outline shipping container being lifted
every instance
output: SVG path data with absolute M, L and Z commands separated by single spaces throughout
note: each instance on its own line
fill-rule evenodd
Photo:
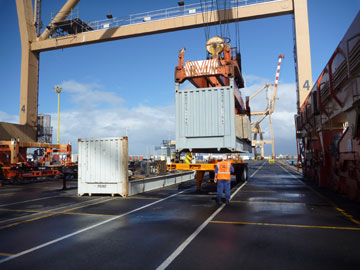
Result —
M 194 61 L 186 61 L 184 66 L 184 53 L 185 49 L 179 50 L 179 63 L 175 70 L 176 121 L 176 152 L 182 152 L 215 153 L 251 153 L 251 142 L 250 111 L 248 97 L 245 103 L 239 89 L 244 87 L 244 82 L 241 70 L 241 57 L 236 48 L 231 48 L 230 43 L 223 38 L 216 36 L 209 39 L 206 44 L 206 48 L 208 52 L 208 56 L 206 60 Z M 180 84 L 187 80 L 192 83 L 196 88 L 190 89 L 180 89 Z

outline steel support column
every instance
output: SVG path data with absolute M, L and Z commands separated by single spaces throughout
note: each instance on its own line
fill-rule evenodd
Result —
M 21 41 L 22 48 L 21 67 L 20 97 L 20 112 L 19 116 L 20 124 L 30 126 L 36 129 L 37 125 L 37 115 L 38 93 L 38 79 L 39 57 L 39 53 L 31 50 L 30 45 L 36 38 L 36 34 L 33 19 L 33 10 L 31 1 L 23 0 L 16 0 Z M 36 137 L 31 139 L 36 141 Z
M 310 47 L 309 28 L 308 17 L 307 0 L 293 0 L 293 5 L 295 32 L 295 39 L 296 59 L 295 57 L 296 64 L 298 96 L 298 107 L 297 105 L 298 112 L 303 103 L 310 92 L 312 85 L 312 79 L 311 58 Z

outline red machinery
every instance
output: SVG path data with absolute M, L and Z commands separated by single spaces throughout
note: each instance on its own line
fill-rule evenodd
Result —
M 75 166 L 71 162 L 71 145 L 65 145 L 42 143 L 33 143 L 19 142 L 15 140 L 10 141 L 0 141 L 0 180 L 7 180 L 14 181 L 26 179 L 32 179 L 42 177 L 52 177 L 63 174 L 64 169 Z M 44 149 L 44 153 L 38 161 L 27 161 L 27 148 L 39 148 Z M 64 160 L 59 160 L 59 154 L 66 153 L 66 156 Z M 58 161 L 57 165 L 53 165 L 54 161 Z
M 360 12 L 355 19 L 322 72 L 301 108 L 299 113 L 296 117 L 296 123 L 298 147 L 298 160 L 301 161 L 304 176 L 314 179 L 322 187 L 328 187 L 345 194 L 352 199 L 360 200 Z
M 175 70 L 175 82 L 180 84 L 187 80 L 193 84 L 196 88 L 217 87 L 230 85 L 230 79 L 234 79 L 235 83 L 234 85 L 237 89 L 245 87 L 241 69 L 241 57 L 236 47 L 232 48 L 230 47 L 230 43 L 226 43 L 223 38 L 216 36 L 207 40 L 206 48 L 212 59 L 197 61 L 187 61 L 184 66 L 184 55 L 185 49 L 180 50 L 179 55 L 179 63 Z M 248 101 L 248 99 L 244 105 L 244 102 L 239 91 L 235 91 L 235 109 L 237 114 L 245 114 L 250 115 L 250 111 Z

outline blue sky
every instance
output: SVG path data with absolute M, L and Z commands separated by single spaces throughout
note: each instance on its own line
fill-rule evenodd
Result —
M 52 123 L 56 135 L 56 121 L 57 99 L 53 89 L 54 85 L 59 84 L 63 85 L 64 90 L 61 97 L 60 143 L 72 142 L 75 146 L 78 137 L 100 137 L 123 136 L 127 126 L 131 154 L 142 154 L 170 136 L 174 140 L 175 129 L 174 100 L 174 69 L 177 64 L 178 50 L 186 46 L 185 60 L 202 60 L 205 56 L 205 36 L 203 28 L 195 29 L 109 42 L 41 53 L 40 59 L 39 113 L 52 114 Z M 293 116 L 296 112 L 295 77 L 293 55 L 292 15 L 248 21 L 239 23 L 242 64 L 247 88 L 243 90 L 245 95 L 250 95 L 266 83 L 274 80 L 278 54 L 286 54 L 281 69 L 277 106 L 273 118 L 275 137 L 276 154 L 296 154 L 295 135 Z M 360 8 L 360 0 L 308 0 L 313 80 L 317 78 Z M 3 33 L 0 54 L 1 93 L 0 104 L 0 121 L 18 122 L 21 49 L 15 0 L 0 0 L 0 26 Z M 162 0 L 154 1 L 108 1 L 82 0 L 78 5 L 81 19 L 85 21 L 104 20 L 106 14 L 111 13 L 115 16 L 121 16 L 177 6 L 177 1 Z M 55 14 L 64 4 L 65 0 L 53 1 L 43 0 L 42 19 L 45 25 L 50 21 L 51 13 Z M 253 109 L 265 107 L 265 99 L 261 97 L 252 104 Z M 230 24 L 231 38 L 235 41 L 234 24 Z M 268 125 L 264 125 L 265 136 L 269 135 Z M 216 34 L 216 27 L 212 27 L 210 36 Z M 185 3 L 195 3 L 199 1 L 185 1 Z M 270 147 L 266 147 L 266 153 L 269 154 Z

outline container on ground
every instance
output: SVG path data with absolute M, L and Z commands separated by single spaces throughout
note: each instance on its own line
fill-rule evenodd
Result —
M 80 196 L 84 194 L 109 194 L 113 195 L 118 194 L 122 196 L 128 196 L 128 137 L 114 137 L 116 138 L 90 139 L 79 139 L 78 174 L 78 193 Z

